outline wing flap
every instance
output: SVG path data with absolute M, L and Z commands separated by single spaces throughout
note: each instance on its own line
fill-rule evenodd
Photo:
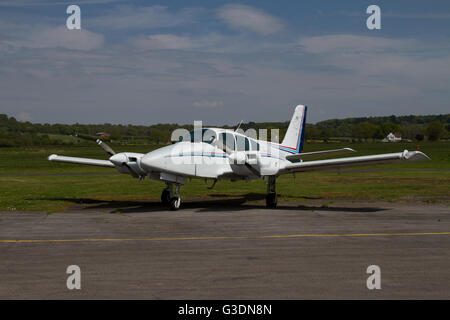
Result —
M 327 150 L 310 152 L 288 155 L 286 157 L 287 160 L 292 161 L 298 160 L 306 157 L 319 156 L 323 155 L 340 154 L 351 152 L 355 152 L 356 151 L 350 148 L 343 148 L 339 149 Z
M 419 161 L 432 160 L 426 155 L 419 151 L 411 151 L 405 150 L 405 152 L 374 155 L 342 158 L 325 160 L 307 161 L 288 164 L 282 171 L 282 173 L 299 172 L 323 170 L 326 170 L 334 168 L 349 167 L 361 165 L 371 165 L 395 162 L 400 161 Z
M 65 156 L 61 156 L 54 154 L 53 154 L 48 157 L 48 161 L 59 162 L 88 165 L 115 168 L 115 165 L 108 160 L 91 159 L 87 158 L 71 157 Z

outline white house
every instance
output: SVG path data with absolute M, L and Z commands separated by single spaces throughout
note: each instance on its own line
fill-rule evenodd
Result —
M 397 142 L 402 141 L 401 133 L 397 133 L 399 132 L 395 133 L 390 133 L 381 141 L 386 142 Z

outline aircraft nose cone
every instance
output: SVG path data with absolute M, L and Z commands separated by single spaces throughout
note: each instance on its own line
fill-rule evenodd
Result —
M 115 165 L 120 166 L 125 162 L 125 163 L 128 162 L 128 158 L 122 153 L 118 153 L 110 157 L 109 160 L 110 161 Z

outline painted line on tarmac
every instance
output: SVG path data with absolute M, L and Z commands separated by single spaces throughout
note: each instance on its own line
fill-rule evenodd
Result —
M 247 236 L 227 236 L 195 237 L 151 238 L 99 238 L 65 239 L 4 239 L 0 240 L 0 243 L 57 243 L 80 242 L 119 242 L 142 241 L 178 241 L 201 240 L 220 240 L 249 239 L 247 240 L 256 239 L 275 239 L 298 238 L 322 238 L 345 237 L 375 237 L 404 236 L 425 236 L 450 235 L 450 232 L 436 232 L 434 233 L 372 233 L 350 234 L 309 234 L 287 235 Z

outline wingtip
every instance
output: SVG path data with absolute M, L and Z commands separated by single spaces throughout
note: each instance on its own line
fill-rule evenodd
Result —
M 413 161 L 431 161 L 431 158 L 424 153 L 420 151 L 411 151 L 405 150 L 404 153 L 404 157 L 406 160 Z
M 52 155 L 48 156 L 48 160 L 51 161 L 52 161 L 58 156 L 55 154 L 50 154 Z

